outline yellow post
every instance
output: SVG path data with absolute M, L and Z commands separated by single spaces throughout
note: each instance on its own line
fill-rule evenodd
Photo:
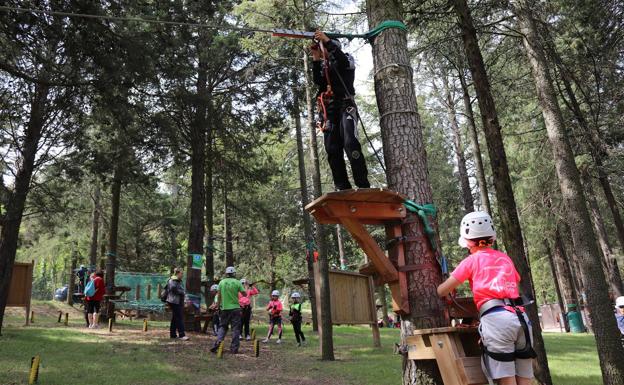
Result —
M 147 319 L 144 319 L 143 326 L 143 332 L 147 332 L 148 328 L 148 323 Z
M 65 313 L 65 317 L 64 324 L 66 326 L 68 326 L 68 323 L 69 313 Z
M 29 385 L 32 385 L 38 382 L 38 378 L 40 361 L 40 357 L 41 356 L 37 355 L 31 358 L 31 366 L 29 374 Z
M 30 322 L 30 323 L 34 323 L 34 311 L 31 311 Z
M 108 324 L 109 332 L 112 332 L 113 330 L 113 319 L 111 318 L 108 319 Z

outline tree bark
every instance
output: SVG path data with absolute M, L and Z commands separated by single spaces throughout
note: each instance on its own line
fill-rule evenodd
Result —
M 226 266 L 234 266 L 234 259 L 233 248 L 231 215 L 229 209 L 227 191 L 224 183 L 223 195 L 224 199 L 224 246 L 225 260 Z
M 205 230 L 204 223 L 205 189 L 206 135 L 206 118 L 208 101 L 207 80 L 208 71 L 207 66 L 207 59 L 204 52 L 200 52 L 196 85 L 196 92 L 194 104 L 195 109 L 193 120 L 190 125 L 191 169 L 191 193 L 190 216 L 189 233 L 187 253 L 186 280 L 186 290 L 188 294 L 201 295 L 201 269 L 192 269 L 193 254 L 203 255 L 204 249 L 203 243 Z
M 109 229 L 108 250 L 106 253 L 106 270 L 105 274 L 106 294 L 111 295 L 115 294 L 115 273 L 117 257 L 119 220 L 120 202 L 122 179 L 122 160 L 121 156 L 117 161 L 114 172 L 111 187 L 111 216 Z M 114 315 L 114 302 L 107 302 L 107 316 L 110 320 Z
M 89 264 L 91 268 L 95 268 L 97 264 L 97 252 L 99 229 L 99 220 L 101 208 L 100 204 L 101 194 L 100 187 L 97 182 L 94 189 L 94 194 L 93 201 L 94 205 L 92 215 L 92 225 L 91 238 L 89 258 Z
M 458 171 L 458 175 L 460 183 L 462 195 L 462 200 L 464 207 L 465 213 L 469 213 L 474 211 L 474 202 L 470 186 L 463 145 L 461 135 L 461 131 L 457 119 L 455 102 L 451 92 L 446 74 L 442 77 L 445 97 L 445 103 L 453 137 L 454 148 Z
M 624 384 L 624 348 L 617 337 L 619 332 L 613 318 L 613 310 L 610 301 L 604 273 L 600 263 L 600 257 L 594 237 L 587 235 L 592 233 L 592 223 L 585 202 L 579 171 L 576 166 L 573 152 L 567 136 L 557 98 L 550 74 L 541 35 L 538 31 L 532 8 L 536 6 L 532 1 L 515 1 L 516 7 L 523 36 L 523 42 L 533 74 L 538 98 L 540 104 L 553 154 L 558 179 L 565 207 L 564 214 L 571 231 L 574 247 L 577 253 L 583 279 L 587 289 L 586 296 L 588 304 L 591 309 L 590 317 L 598 350 L 604 383 L 608 385 Z
M 206 151 L 205 180 L 205 215 L 206 237 L 206 262 L 205 260 L 206 275 L 208 282 L 208 289 L 214 282 L 214 226 L 213 181 L 213 144 L 214 126 L 211 121 L 215 119 L 214 112 L 214 108 L 212 108 L 212 99 L 208 101 Z
M 604 161 L 608 156 L 606 149 L 604 147 L 599 131 L 588 123 L 572 88 L 568 69 L 564 66 L 560 57 L 556 51 L 551 48 L 550 50 L 551 56 L 560 68 L 561 78 L 564 85 L 564 89 L 569 100 L 568 106 L 579 125 L 582 133 L 587 142 L 591 154 L 595 164 L 598 175 L 598 179 L 603 191 L 608 205 L 614 220 L 615 226 L 620 247 L 624 252 L 624 224 L 607 174 L 604 168 Z
M 299 179 L 302 207 L 302 215 L 304 231 L 304 239 L 306 248 L 309 252 L 309 245 L 313 242 L 312 225 L 310 215 L 305 209 L 309 202 L 309 195 L 307 181 L 301 121 L 300 99 L 300 95 L 297 89 L 293 88 L 293 117 L 295 126 L 298 164 Z M 310 301 L 312 311 L 313 329 L 317 330 L 316 319 L 316 307 L 313 260 L 312 256 L 308 255 L 306 262 L 308 274 L 308 294 Z
M 321 342 L 320 347 L 322 360 L 334 360 L 333 341 L 333 334 L 331 318 L 331 307 L 329 281 L 329 268 L 327 238 L 325 226 L 317 223 L 316 230 L 316 243 L 318 247 L 319 258 L 318 259 L 319 267 L 320 283 L 319 287 L 321 302 L 320 306 L 322 310 L 321 318 L 317 324 L 318 329 L 320 333 Z M 306 99 L 308 119 L 308 124 L 310 132 L 310 153 L 313 169 L 313 186 L 314 198 L 319 198 L 322 194 L 322 190 L 320 169 L 316 131 L 313 118 L 314 112 L 312 90 L 312 83 L 310 77 L 310 70 L 307 55 L 304 55 L 304 68 L 306 76 Z
M 564 325 L 564 329 L 568 332 L 570 331 L 569 325 L 566 315 L 566 309 L 564 305 L 562 294 L 559 282 L 559 274 L 557 272 L 552 251 L 548 242 L 545 238 L 543 242 L 544 247 L 553 279 L 553 285 L 554 283 L 557 298 L 557 302 L 560 309 L 561 319 Z
M 585 194 L 589 208 L 594 229 L 596 235 L 603 255 L 602 264 L 611 291 L 615 298 L 623 295 L 624 290 L 617 260 L 613 254 L 606 230 L 604 225 L 604 221 L 594 193 L 591 177 L 587 168 L 584 168 L 582 172 L 582 182 L 585 190 Z
M 466 0 L 452 0 L 453 7 L 457 15 L 466 54 L 477 96 L 490 159 L 501 226 L 504 244 L 506 249 L 522 279 L 520 283 L 520 292 L 528 294 L 533 293 L 530 276 L 530 271 L 524 251 L 523 238 L 519 220 L 505 152 L 501 129 L 484 62 L 478 43 L 475 27 Z M 534 341 L 533 346 L 538 356 L 535 367 L 535 377 L 541 384 L 552 385 L 545 348 L 536 306 L 529 306 L 526 311 L 532 325 Z
M 462 97 L 464 105 L 464 112 L 466 116 L 468 131 L 472 149 L 475 166 L 477 180 L 479 188 L 481 206 L 488 214 L 493 215 L 488 191 L 486 175 L 483 163 L 476 125 L 468 86 L 462 69 L 459 69 L 458 75 L 462 89 Z
M 428 173 L 422 125 L 419 116 L 407 44 L 407 33 L 399 29 L 387 29 L 375 38 L 372 46 L 373 50 L 375 92 L 380 118 L 381 134 L 389 188 L 403 194 L 420 203 L 432 203 L 432 193 Z M 436 289 L 443 279 L 440 269 L 435 267 L 408 272 L 408 300 L 412 314 L 402 316 L 401 329 L 402 344 L 415 329 L 431 328 L 447 326 L 443 303 L 436 293 Z M 436 253 L 424 232 L 422 221 L 415 215 L 410 213 L 404 222 L 402 231 L 403 235 L 421 240 L 405 244 L 406 264 L 412 264 L 437 266 Z M 403 357 L 403 384 L 443 384 L 435 360 L 409 360 Z M 367 13 L 369 24 L 372 28 L 385 20 L 403 20 L 403 12 L 400 1 L 367 0 Z M 433 223 L 437 234 L 437 223 Z
M 15 175 L 13 192 L 9 194 L 6 205 L 0 233 L 0 336 L 1 334 L 3 321 L 16 254 L 20 228 L 26 199 L 29 191 L 38 147 L 42 134 L 46 111 L 46 103 L 49 92 L 49 87 L 37 83 L 30 105 L 30 116 L 24 134 L 21 151 L 21 157 L 15 162 L 19 166 Z
M 562 236 L 561 230 L 557 229 L 555 232 L 554 248 L 554 252 L 553 256 L 556 268 L 558 272 L 558 281 L 561 288 L 563 301 L 567 310 L 567 305 L 579 305 L 578 296 L 577 285 L 573 276 L 571 266 L 572 262 L 566 250 Z
M 73 249 L 72 254 L 70 258 L 68 282 L 68 286 L 67 303 L 69 306 L 73 306 L 73 295 L 76 291 L 75 290 L 75 283 L 76 279 L 75 271 L 77 262 L 77 258 L 75 249 Z

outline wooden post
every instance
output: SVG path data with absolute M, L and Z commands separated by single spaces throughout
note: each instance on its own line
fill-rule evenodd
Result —
M 61 323 L 63 313 L 61 312 L 63 311 L 59 311 L 58 321 L 56 322 Z
M 370 305 L 371 313 L 373 320 L 372 328 L 373 340 L 374 347 L 379 348 L 381 347 L 380 332 L 379 327 L 377 321 L 377 315 L 375 299 L 375 291 L 373 278 L 369 276 L 369 287 Z
M 141 297 L 140 292 L 141 287 L 138 283 L 136 286 L 135 294 L 135 298 L 138 302 L 139 301 Z
M 68 326 L 69 313 L 65 313 L 65 317 L 64 324 L 66 326 Z
M 109 332 L 112 332 L 113 330 L 113 318 L 109 318 L 108 321 L 108 326 Z
M 143 332 L 147 332 L 148 328 L 148 323 L 147 319 L 144 319 L 143 324 Z
M 162 290 L 162 285 L 160 282 L 157 287 L 157 296 L 160 297 Z
M 152 288 L 151 284 L 148 284 L 146 290 L 146 298 L 147 300 L 151 300 L 151 288 Z

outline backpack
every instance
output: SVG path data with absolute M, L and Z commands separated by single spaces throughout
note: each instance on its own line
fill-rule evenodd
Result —
M 166 303 L 169 292 L 169 282 L 167 282 L 167 283 L 160 293 L 160 299 L 161 301 Z
M 90 280 L 87 284 L 85 288 L 84 293 L 85 297 L 93 297 L 96 293 L 95 280 Z

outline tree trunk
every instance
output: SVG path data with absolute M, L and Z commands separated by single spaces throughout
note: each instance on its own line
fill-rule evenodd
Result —
M 605 149 L 598 130 L 587 122 L 571 85 L 571 81 L 568 70 L 564 66 L 560 57 L 554 49 L 550 49 L 551 56 L 560 68 L 561 78 L 564 85 L 564 89 L 569 99 L 568 105 L 570 109 L 581 129 L 581 132 L 586 140 L 597 170 L 599 182 L 602 188 L 610 210 L 613 217 L 621 250 L 624 250 L 624 224 L 615 198 L 612 189 L 611 184 L 605 171 L 603 162 L 608 155 Z
M 68 283 L 67 303 L 69 306 L 73 306 L 73 295 L 76 291 L 75 286 L 76 277 L 75 272 L 77 261 L 76 251 L 72 249 L 72 254 L 70 258 L 69 270 Z
M 205 179 L 206 145 L 206 119 L 208 99 L 207 84 L 207 68 L 206 59 L 200 52 L 198 74 L 196 84 L 195 107 L 194 118 L 190 125 L 191 169 L 191 194 L 190 217 L 186 273 L 186 290 L 188 294 L 201 295 L 201 269 L 192 269 L 193 254 L 203 255 L 204 249 L 203 243 L 205 230 L 204 223 L 205 188 L 204 183 Z
M 554 87 L 549 72 L 543 43 L 533 13 L 534 2 L 516 1 L 520 25 L 523 35 L 523 41 L 532 71 L 540 104 L 553 154 L 556 170 L 565 207 L 564 214 L 571 231 L 574 247 L 578 255 L 583 279 L 587 289 L 585 294 L 591 311 L 589 315 L 593 328 L 599 355 L 604 383 L 608 385 L 624 383 L 624 348 L 617 337 L 619 332 L 613 320 L 613 311 L 608 294 L 605 276 L 600 263 L 600 257 L 594 237 L 587 235 L 592 233 L 592 226 L 581 184 L 579 172 L 576 166 L 573 152 L 567 136 Z
M 622 281 L 617 260 L 613 254 L 604 223 L 593 189 L 591 177 L 587 168 L 584 168 L 582 175 L 582 182 L 585 189 L 585 194 L 590 210 L 591 217 L 595 233 L 603 255 L 602 264 L 611 291 L 615 298 L 623 295 L 624 291 L 622 285 Z
M 206 292 L 209 293 L 209 288 L 214 282 L 214 216 L 213 193 L 213 134 L 214 126 L 211 121 L 215 118 L 212 106 L 212 100 L 208 101 L 208 113 L 206 147 L 205 182 L 205 215 L 206 237 L 206 257 L 205 266 L 208 285 Z
M 0 234 L 0 336 L 2 328 L 4 314 L 8 299 L 8 295 L 16 254 L 20 228 L 26 200 L 30 187 L 38 145 L 41 138 L 46 112 L 46 102 L 50 88 L 36 83 L 35 91 L 30 104 L 30 116 L 24 133 L 21 151 L 21 157 L 15 161 L 18 166 L 14 181 L 14 189 L 7 199 Z
M 403 194 L 420 203 L 432 203 L 432 193 L 429 181 L 421 121 L 418 112 L 411 67 L 408 52 L 406 31 L 398 29 L 386 29 L 374 39 L 373 49 L 375 93 L 380 117 L 381 134 L 389 188 Z M 402 316 L 401 329 L 402 344 L 406 344 L 405 339 L 416 329 L 441 327 L 449 325 L 444 310 L 444 305 L 435 290 L 443 279 L 441 270 L 437 267 L 436 252 L 424 234 L 422 221 L 414 214 L 410 213 L 404 222 L 403 235 L 422 240 L 405 244 L 406 264 L 429 265 L 434 267 L 408 272 L 408 301 L 413 314 Z M 403 362 L 403 384 L 443 384 L 435 360 L 409 360 L 404 355 Z M 400 1 L 369 0 L 366 5 L 369 24 L 372 28 L 385 20 L 403 20 L 403 13 Z M 437 223 L 433 223 L 437 234 Z
M 465 50 L 477 96 L 490 159 L 496 195 L 498 210 L 505 247 L 522 279 L 520 283 L 520 292 L 528 294 L 534 292 L 531 284 L 530 271 L 524 251 L 522 231 L 520 225 L 504 147 L 501 129 L 484 62 L 478 43 L 475 27 L 466 0 L 452 0 L 453 7 L 457 15 Z M 538 314 L 536 306 L 529 306 L 526 311 L 532 325 L 534 341 L 533 346 L 538 356 L 536 361 L 535 370 L 536 379 L 542 384 L 552 385 Z
M 544 238 L 543 243 L 551 272 L 553 279 L 553 283 L 555 287 L 558 305 L 560 309 L 561 319 L 564 325 L 566 332 L 570 331 L 569 325 L 566 315 L 566 309 L 564 305 L 562 294 L 559 282 L 559 278 L 560 274 L 557 272 L 555 264 L 553 255 L 548 241 Z
M 573 276 L 571 265 L 572 264 L 571 257 L 566 251 L 562 237 L 563 235 L 560 229 L 555 230 L 554 251 L 553 257 L 558 274 L 558 279 L 561 289 L 564 303 L 567 310 L 567 305 L 578 305 L 578 296 L 577 285 Z
M 481 205 L 488 214 L 493 215 L 489 198 L 486 175 L 483 164 L 477 129 L 473 112 L 471 100 L 467 83 L 462 68 L 458 72 L 458 74 L 462 89 L 462 96 L 469 134 L 475 165 L 476 175 L 479 188 Z
M 319 265 L 320 285 L 319 289 L 321 301 L 320 306 L 322 310 L 321 319 L 317 324 L 318 329 L 320 333 L 321 342 L 320 347 L 322 360 L 334 360 L 333 341 L 333 334 L 331 318 L 331 307 L 329 281 L 329 267 L 327 241 L 325 226 L 317 223 L 316 230 L 316 243 L 318 247 L 319 258 L 318 261 Z M 319 198 L 322 194 L 322 190 L 316 131 L 313 118 L 314 112 L 312 90 L 312 83 L 310 79 L 310 72 L 307 55 L 304 55 L 304 68 L 306 76 L 306 99 L 308 119 L 308 124 L 310 132 L 310 156 L 312 161 L 313 171 L 313 184 L 314 198 Z
M 111 189 L 111 213 L 109 231 L 108 250 L 106 253 L 106 273 L 105 271 L 106 294 L 111 295 L 115 295 L 115 274 L 117 255 L 119 218 L 121 189 L 122 181 L 122 160 L 117 158 L 117 164 L 114 171 Z M 114 315 L 114 302 L 107 302 L 107 316 L 110 320 Z
M 390 324 L 388 312 L 388 306 L 386 296 L 386 289 L 385 284 L 384 284 L 377 287 L 378 295 L 380 299 L 380 303 L 382 312 L 382 320 L 385 326 L 387 327 L 391 326 L 388 324 Z
M 309 202 L 309 195 L 307 181 L 301 121 L 300 99 L 300 95 L 297 89 L 293 88 L 294 101 L 293 106 L 293 115 L 295 126 L 297 149 L 299 179 L 302 207 L 302 215 L 304 231 L 304 240 L 309 254 L 306 260 L 308 275 L 308 294 L 310 301 L 312 311 L 313 329 L 316 330 L 318 329 L 316 317 L 316 306 L 314 279 L 313 259 L 308 246 L 313 242 L 312 225 L 310 215 L 305 209 Z
M 224 246 L 225 260 L 226 266 L 234 266 L 234 259 L 233 248 L 231 215 L 229 209 L 227 190 L 224 184 L 223 194 L 224 200 Z
M 99 224 L 99 219 L 101 208 L 100 204 L 101 194 L 100 188 L 97 182 L 94 189 L 94 195 L 93 199 L 94 205 L 92 215 L 92 225 L 91 238 L 89 258 L 89 264 L 91 268 L 95 268 L 97 264 L 97 248 L 98 244 Z
M 463 145 L 461 135 L 461 131 L 457 119 L 455 102 L 450 90 L 446 74 L 442 77 L 445 97 L 445 103 L 453 137 L 454 148 L 458 171 L 458 175 L 460 183 L 462 195 L 462 200 L 464 207 L 465 213 L 469 213 L 474 211 L 474 202 L 470 186 Z
M 342 232 L 341 226 L 338 223 L 336 226 L 336 237 L 339 255 L 339 259 L 340 269 L 343 270 L 347 270 L 347 260 L 345 255 L 344 248 Z

